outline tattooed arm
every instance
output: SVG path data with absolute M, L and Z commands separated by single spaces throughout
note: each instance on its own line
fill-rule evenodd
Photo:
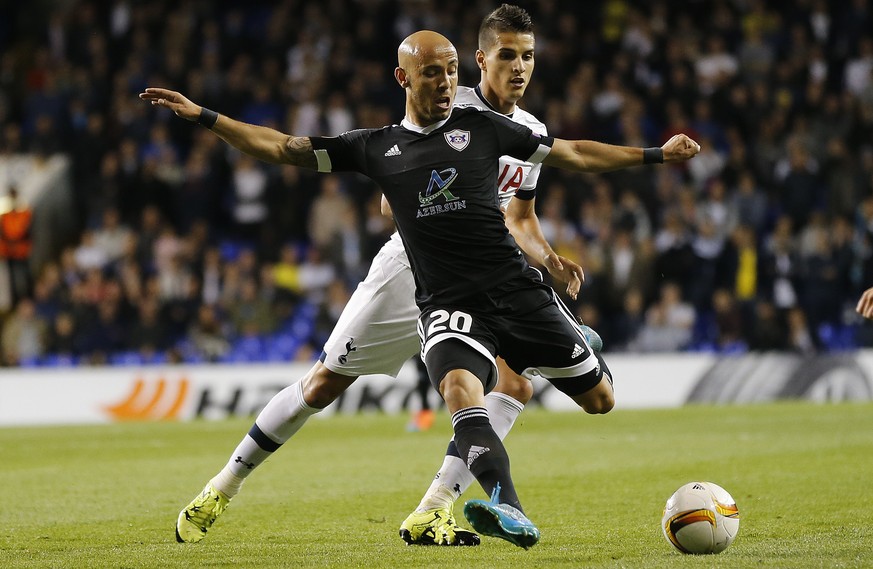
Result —
M 211 115 L 214 122 L 210 121 L 209 111 L 194 103 L 178 92 L 160 88 L 147 88 L 139 97 L 153 105 L 166 107 L 180 117 L 193 122 L 199 122 L 209 128 L 224 141 L 242 152 L 262 161 L 279 164 L 288 164 L 313 169 L 317 169 L 317 161 L 309 138 L 289 135 L 270 128 L 240 122 L 223 115 Z

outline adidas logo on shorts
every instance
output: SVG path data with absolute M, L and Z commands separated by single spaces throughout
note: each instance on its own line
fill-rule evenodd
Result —
M 571 355 L 571 358 L 576 358 L 580 356 L 584 351 L 584 350 L 580 345 L 576 344 L 575 343 L 573 351 Z
M 401 151 L 395 143 L 389 150 L 385 152 L 384 156 L 388 157 L 391 156 L 397 156 L 401 155 Z

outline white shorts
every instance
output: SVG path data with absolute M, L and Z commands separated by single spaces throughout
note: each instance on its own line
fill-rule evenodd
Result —
M 336 373 L 349 376 L 358 376 L 370 374 L 384 374 L 396 377 L 404 363 L 412 357 L 420 353 L 420 342 L 417 332 L 417 322 L 420 312 L 415 302 L 415 283 L 400 237 L 395 233 L 374 258 L 366 279 L 359 284 L 344 309 L 323 349 L 320 359 L 327 368 Z

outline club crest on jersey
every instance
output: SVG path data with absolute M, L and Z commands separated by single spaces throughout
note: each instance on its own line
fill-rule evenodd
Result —
M 454 130 L 443 134 L 448 144 L 457 151 L 463 151 L 469 144 L 471 136 L 471 132 L 457 129 Z

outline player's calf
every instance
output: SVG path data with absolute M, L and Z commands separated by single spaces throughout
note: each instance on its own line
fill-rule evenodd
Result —
M 503 359 L 497 358 L 499 377 L 498 384 L 494 391 L 500 393 L 507 395 L 523 405 L 527 404 L 533 396 L 533 387 L 530 380 L 517 374 L 507 365 Z
M 573 397 L 574 401 L 582 407 L 584 411 L 590 414 L 605 414 L 612 410 L 615 404 L 612 374 L 600 353 L 595 352 L 598 362 L 598 367 L 594 370 L 600 378 L 599 382 L 591 389 Z
M 320 410 L 331 404 L 356 380 L 358 376 L 346 376 L 333 371 L 320 362 L 317 362 L 302 380 L 304 401 L 311 407 Z
M 595 388 L 581 395 L 572 398 L 586 413 L 593 414 L 605 414 L 612 410 L 615 404 L 614 394 L 612 389 L 605 378 Z

